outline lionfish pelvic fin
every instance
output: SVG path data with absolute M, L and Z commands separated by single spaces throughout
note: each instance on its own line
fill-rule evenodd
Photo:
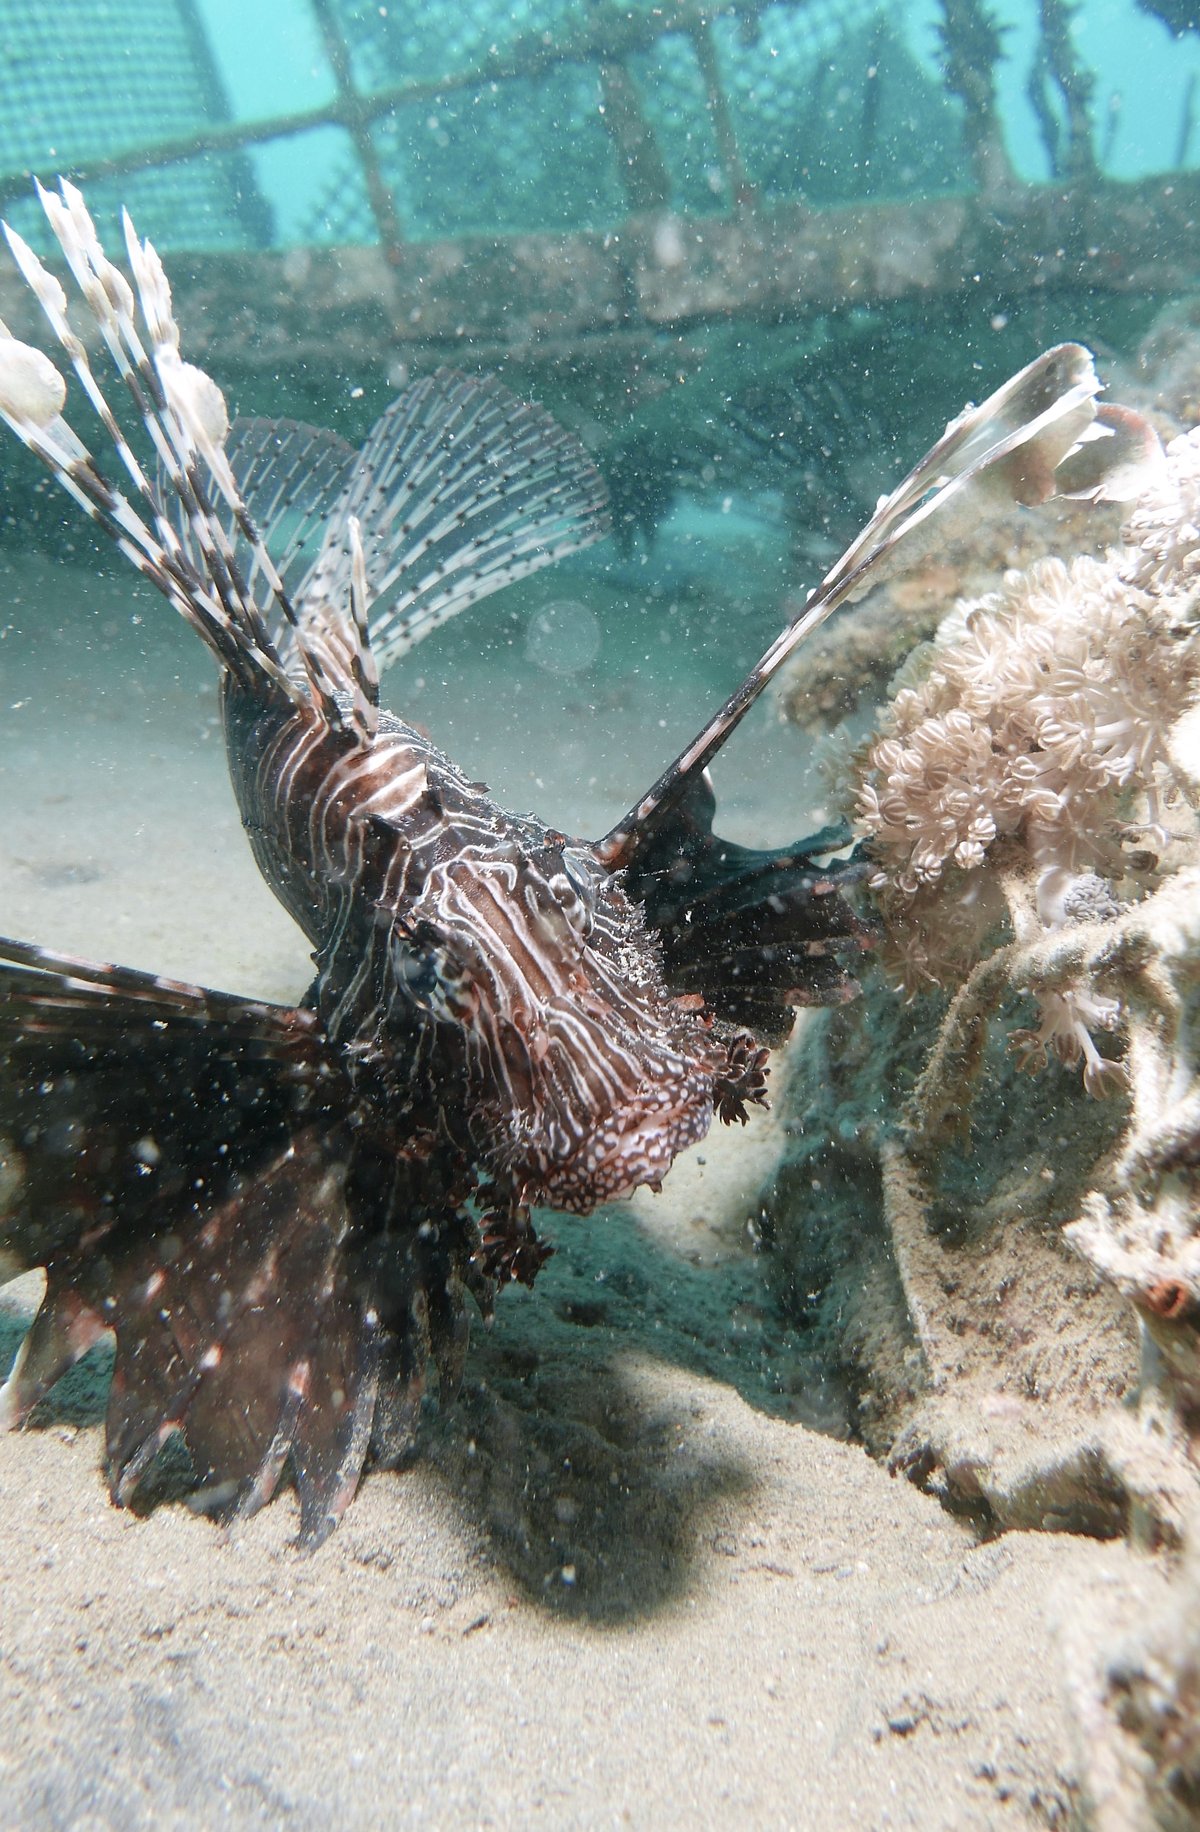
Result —
M 300 1544 L 315 1547 L 331 1531 L 354 1494 L 369 1448 L 398 1461 L 412 1442 L 430 1353 L 451 1381 L 465 1345 L 465 1320 L 452 1262 L 421 1241 L 426 1263 L 376 1264 L 355 1246 L 355 1133 L 347 1123 L 347 1088 L 316 1016 L 0 940 L 0 1227 L 3 1277 L 44 1265 L 47 1292 L 0 1395 L 0 1428 L 19 1426 L 69 1367 L 108 1331 L 116 1337 L 116 1361 L 105 1432 L 113 1500 L 129 1503 L 169 1436 L 182 1434 L 201 1487 L 201 1506 L 242 1517 L 269 1501 L 289 1461 L 300 1497 Z

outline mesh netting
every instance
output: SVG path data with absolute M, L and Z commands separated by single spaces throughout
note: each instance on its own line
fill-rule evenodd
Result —
M 159 142 L 178 141 L 228 119 L 228 111 L 202 30 L 188 0 L 56 0 L 51 4 L 30 4 L 30 0 L 0 0 L 0 178 L 35 172 L 45 180 L 64 168 L 86 172 L 89 163 Z M 270 214 L 244 157 L 236 153 L 202 158 L 89 185 L 89 202 L 102 223 L 126 203 L 143 233 L 177 246 L 255 246 L 270 241 Z M 4 205 L 9 220 L 37 245 L 45 246 L 45 221 L 33 203 L 17 195 Z
M 764 197 L 833 202 L 863 197 L 928 195 L 954 182 L 962 166 L 956 107 L 907 52 L 881 0 L 781 0 L 756 14 L 721 17 L 701 37 L 686 29 L 661 33 L 652 0 L 612 10 L 571 0 L 390 0 L 324 0 L 332 28 L 344 40 L 353 84 L 361 95 L 423 83 L 426 97 L 375 116 L 370 139 L 403 236 L 424 239 L 468 234 L 612 228 L 635 210 L 666 207 L 693 214 L 729 211 L 733 184 L 744 180 Z M 45 225 L 17 175 L 68 170 L 87 178 L 90 203 L 104 227 L 125 203 L 144 232 L 169 249 L 270 245 L 271 217 L 255 179 L 254 155 L 223 151 L 98 181 L 88 167 L 163 142 L 181 143 L 230 117 L 194 0 L 0 0 L 0 198 L 13 224 L 39 246 Z M 326 139 L 279 208 L 292 210 L 288 233 L 309 244 L 374 244 L 381 236 L 353 133 L 330 122 L 312 130 Z M 466 82 L 501 62 L 510 73 Z
M 911 56 L 893 22 L 894 13 L 863 4 L 813 0 L 806 7 L 773 7 L 764 14 L 756 37 L 741 31 L 736 20 L 722 19 L 714 26 L 724 84 L 746 167 L 758 188 L 768 196 L 802 196 L 817 203 L 935 194 L 961 182 L 961 131 L 958 107 Z
M 508 6 L 496 0 L 466 0 L 450 14 L 419 0 L 394 0 L 385 10 L 366 0 L 332 0 L 358 85 L 365 91 L 477 69 L 490 57 L 537 55 L 541 46 L 578 44 L 588 55 L 525 78 L 447 91 L 433 100 L 394 110 L 374 131 L 382 167 L 407 233 L 419 236 L 488 231 L 581 229 L 619 222 L 632 203 L 604 112 L 606 99 L 597 42 L 583 43 L 580 35 L 596 17 L 571 0 Z M 718 20 L 712 31 L 718 74 L 748 181 L 766 195 L 828 201 L 883 194 L 928 194 L 955 181 L 959 132 L 954 106 L 906 51 L 877 0 L 795 0 L 765 9 L 757 18 Z M 616 49 L 651 132 L 670 207 L 691 212 L 727 210 L 730 174 L 721 156 L 704 71 L 693 38 L 680 32 L 660 36 L 646 49 Z M 327 239 L 334 219 L 347 240 L 375 240 L 377 233 L 349 151 L 304 227 L 311 239 Z M 876 148 L 887 146 L 887 171 L 881 175 Z M 640 14 L 653 21 L 649 0 L 641 0 Z M 619 19 L 637 22 L 639 11 L 623 10 Z

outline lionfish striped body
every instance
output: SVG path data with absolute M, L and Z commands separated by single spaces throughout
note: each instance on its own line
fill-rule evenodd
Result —
M 228 422 L 216 385 L 180 358 L 168 286 L 155 252 L 125 228 L 133 287 L 105 255 L 80 195 L 66 184 L 43 204 L 153 461 L 140 460 L 69 318 L 62 286 L 11 232 L 13 252 L 126 474 L 128 496 L 111 484 L 62 414 L 67 384 L 46 356 L 0 331 L 0 414 L 203 639 L 218 661 L 229 766 L 243 821 L 262 874 L 311 941 L 316 977 L 299 1007 L 279 1007 L 0 941 L 0 1275 L 44 1266 L 47 1292 L 0 1399 L 0 1414 L 19 1424 L 70 1364 L 108 1330 L 117 1340 L 106 1449 L 113 1499 L 128 1500 L 169 1435 L 182 1431 L 210 1506 L 244 1516 L 268 1500 L 289 1463 L 301 1498 L 301 1541 L 316 1544 L 341 1518 L 368 1456 L 393 1465 L 411 1451 L 429 1362 L 452 1393 L 466 1355 L 468 1295 L 486 1312 L 506 1279 L 532 1280 L 545 1256 L 529 1217 L 539 1203 L 581 1214 L 664 1175 L 678 1152 L 764 1096 L 765 1045 L 785 1034 L 795 1004 L 849 997 L 854 987 L 842 959 L 870 941 L 840 893 L 862 868 L 818 866 L 839 835 L 760 852 L 717 839 L 705 766 L 785 656 L 948 494 L 1039 461 L 1046 485 L 1092 419 L 1095 384 L 1085 353 L 1064 345 L 947 432 L 728 702 L 619 826 L 593 844 L 505 812 L 419 733 L 379 706 L 378 673 L 435 625 L 506 582 L 604 534 L 604 487 L 577 442 L 497 385 L 442 371 L 417 383 L 381 417 L 362 451 L 292 421 Z
M 715 1080 L 727 1054 L 694 1010 L 670 997 L 640 911 L 591 851 L 533 820 L 511 818 L 413 730 L 383 714 L 370 747 L 352 751 L 307 711 L 278 722 L 226 691 L 225 714 L 234 784 L 259 864 L 313 943 L 319 972 L 310 996 L 330 1044 L 341 1048 L 362 1103 L 412 1126 L 423 1114 L 430 1135 L 440 1129 L 521 1207 L 543 1202 L 580 1213 L 665 1173 L 676 1153 L 707 1130 Z

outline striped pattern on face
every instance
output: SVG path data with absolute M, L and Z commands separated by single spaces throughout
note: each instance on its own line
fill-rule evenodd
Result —
M 397 1092 L 406 1115 L 450 1138 L 520 1202 L 547 1202 L 579 1213 L 663 1175 L 678 1150 L 704 1136 L 713 1112 L 713 1079 L 726 1057 L 689 1001 L 672 1000 L 664 987 L 656 945 L 635 905 L 586 844 L 573 845 L 532 818 L 510 817 L 419 734 L 386 713 L 370 745 L 351 745 L 309 713 L 272 709 L 229 688 L 224 702 L 231 774 L 260 869 L 314 944 L 318 973 L 310 996 L 331 1042 L 347 1049 L 361 1101 L 394 1124 Z

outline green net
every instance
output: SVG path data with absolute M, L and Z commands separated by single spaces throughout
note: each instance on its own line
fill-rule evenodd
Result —
M 486 68 L 489 59 L 536 62 L 548 47 L 578 47 L 578 55 L 522 78 L 445 89 L 389 111 L 373 128 L 373 145 L 400 218 L 409 234 L 582 229 L 612 225 L 641 202 L 691 213 L 728 211 L 735 181 L 715 111 L 723 108 L 746 184 L 767 196 L 806 197 L 817 203 L 881 193 L 881 170 L 905 194 L 929 194 L 956 182 L 957 108 L 912 58 L 878 0 L 806 0 L 714 22 L 706 71 L 700 38 L 687 31 L 656 31 L 656 10 L 645 4 L 611 13 L 561 0 L 557 6 L 511 7 L 475 0 L 447 15 L 417 0 L 381 7 L 358 0 L 328 0 L 329 11 L 348 47 L 355 83 L 366 93 Z M 305 240 L 372 241 L 376 234 L 355 151 L 348 147 L 333 169 L 304 225 Z M 639 149 L 658 187 L 641 199 L 617 119 L 616 83 L 638 118 Z
M 727 214 L 742 193 L 829 203 L 861 196 L 929 194 L 954 182 L 961 169 L 957 107 L 912 56 L 880 0 L 791 0 L 713 19 L 679 9 L 668 22 L 648 0 L 627 7 L 562 0 L 459 0 L 450 8 L 419 0 L 297 0 L 297 21 L 315 29 L 329 93 L 340 61 L 343 92 L 308 112 L 308 134 L 278 134 L 292 166 L 240 148 L 197 0 L 60 0 L 52 7 L 0 0 L 0 200 L 17 228 L 37 242 L 43 227 L 29 196 L 29 173 L 80 175 L 102 224 L 124 202 L 143 230 L 167 248 L 255 247 L 274 241 L 270 189 L 289 242 L 337 245 L 486 233 L 606 229 L 641 209 Z M 268 145 L 291 98 L 268 90 L 261 137 Z
M 87 172 L 88 166 L 139 148 L 182 142 L 228 120 L 228 109 L 201 24 L 188 0 L 59 0 L 44 5 L 22 0 L 0 0 L 0 178 L 7 180 L 4 208 L 9 221 L 38 246 L 45 246 L 45 220 L 30 196 L 32 172 L 46 178 L 60 171 Z M 89 204 L 102 224 L 126 204 L 143 233 L 172 246 L 256 246 L 271 240 L 271 214 L 244 154 L 236 151 L 197 157 L 89 184 Z
M 65 172 L 84 181 L 102 223 L 126 202 L 144 230 L 169 250 L 384 243 L 397 266 L 405 242 L 498 234 L 609 231 L 646 212 L 730 216 L 750 200 L 826 205 L 935 198 L 940 193 L 1187 169 L 1194 146 L 1200 69 L 1188 66 L 1192 38 L 1159 64 L 1153 110 L 1141 64 L 1157 47 L 1133 0 L 1114 0 L 1103 39 L 1063 0 L 971 0 L 670 0 L 278 0 L 246 10 L 248 50 L 234 0 L 0 0 L 0 204 L 32 239 L 42 234 L 28 178 Z M 213 45 L 239 101 L 235 120 L 223 92 Z M 1124 83 L 1142 83 L 1141 113 L 1122 101 Z

